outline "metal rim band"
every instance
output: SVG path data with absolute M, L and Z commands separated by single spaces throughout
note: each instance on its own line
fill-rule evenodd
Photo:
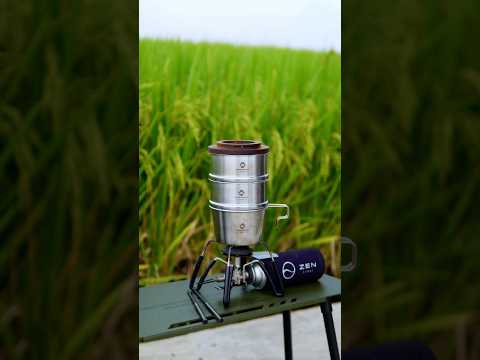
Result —
M 268 179 L 268 174 L 263 175 L 255 177 L 227 177 L 217 175 L 210 173 L 209 174 L 209 181 L 219 183 L 265 183 Z
M 217 203 L 210 200 L 209 203 L 209 207 L 213 210 L 219 211 L 222 212 L 255 212 L 264 210 L 268 208 L 268 201 L 258 204 L 255 205 L 257 206 L 246 205 L 248 206 L 242 206 L 234 205 L 236 206 L 222 205 L 221 203 Z

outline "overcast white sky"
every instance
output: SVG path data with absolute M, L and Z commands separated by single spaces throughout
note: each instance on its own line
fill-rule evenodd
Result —
M 304 48 L 318 50 L 328 50 L 333 49 L 340 52 L 341 44 L 341 0 L 172 0 L 139 0 L 140 8 L 140 22 L 139 27 L 140 37 L 175 38 L 197 41 L 205 40 L 244 44 L 284 46 L 296 48 Z

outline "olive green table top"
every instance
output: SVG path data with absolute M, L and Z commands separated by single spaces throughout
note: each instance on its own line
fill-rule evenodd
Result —
M 214 327 L 267 316 L 289 310 L 293 310 L 322 303 L 327 299 L 339 297 L 341 293 L 341 280 L 325 275 L 317 282 L 285 288 L 285 297 L 277 297 L 268 291 L 261 291 L 250 288 L 234 287 L 231 293 L 231 302 L 228 307 L 224 307 L 222 301 L 224 291 L 216 287 L 214 283 L 207 283 L 202 287 L 201 292 L 210 303 L 224 318 L 224 323 L 217 323 L 207 310 L 204 310 L 209 320 L 208 324 L 202 324 L 187 294 L 188 280 L 165 283 L 153 286 L 139 288 L 139 338 L 141 342 L 166 338 Z

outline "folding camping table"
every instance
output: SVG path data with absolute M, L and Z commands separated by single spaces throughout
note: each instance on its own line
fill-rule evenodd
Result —
M 202 287 L 201 292 L 208 301 L 225 320 L 219 324 L 212 316 L 208 316 L 209 321 L 206 325 L 202 323 L 187 295 L 188 284 L 187 280 L 164 283 L 139 289 L 139 341 L 143 342 L 168 338 L 201 330 L 248 320 L 257 319 L 265 316 L 282 313 L 283 317 L 283 323 L 285 359 L 292 359 L 292 345 L 290 311 L 315 305 L 320 305 L 323 316 L 331 359 L 335 360 L 340 359 L 332 315 L 331 301 L 339 299 L 341 292 L 341 280 L 325 275 L 317 282 L 286 288 L 285 296 L 277 297 L 268 291 L 261 291 L 248 288 L 236 287 L 232 289 L 230 306 L 226 307 L 222 304 L 223 292 L 215 283 L 207 283 Z M 205 313 L 210 315 L 206 309 Z

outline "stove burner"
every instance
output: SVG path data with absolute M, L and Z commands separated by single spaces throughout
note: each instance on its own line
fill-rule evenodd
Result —
M 205 315 L 192 295 L 196 295 L 203 304 L 216 319 L 220 323 L 223 319 L 200 293 L 201 288 L 205 283 L 214 281 L 223 282 L 223 303 L 225 307 L 229 306 L 231 290 L 234 286 L 244 286 L 251 285 L 257 288 L 263 288 L 268 285 L 271 291 L 277 296 L 284 296 L 284 285 L 273 256 L 265 244 L 265 247 L 271 260 L 270 262 L 261 261 L 257 258 L 252 258 L 252 249 L 247 246 L 226 246 L 222 252 L 226 259 L 216 257 L 210 261 L 197 282 L 197 278 L 201 265 L 204 259 L 206 251 L 212 240 L 208 240 L 205 244 L 201 254 L 197 259 L 194 268 L 189 284 L 189 290 L 188 295 L 193 304 L 196 311 L 204 323 L 208 321 Z M 224 276 L 219 278 L 207 280 L 206 278 L 213 267 L 217 262 L 221 262 L 225 264 L 226 268 Z

